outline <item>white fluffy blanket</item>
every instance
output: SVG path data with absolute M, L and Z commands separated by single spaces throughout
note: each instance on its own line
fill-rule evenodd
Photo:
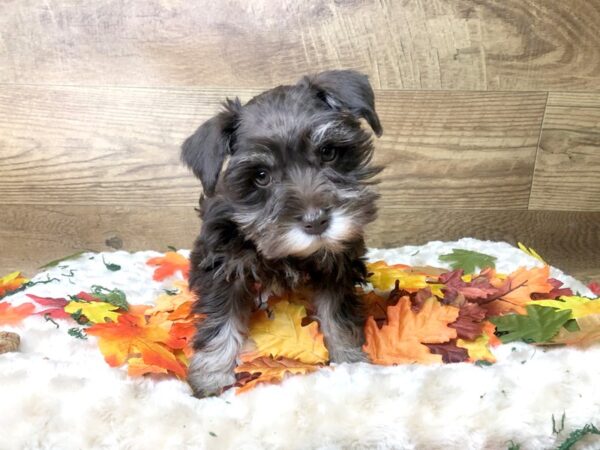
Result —
M 310 448 L 504 449 L 512 442 L 522 449 L 553 449 L 572 430 L 600 419 L 600 346 L 583 351 L 571 348 L 545 350 L 524 344 L 501 345 L 494 350 L 499 363 L 482 368 L 471 364 L 381 367 L 365 364 L 342 365 L 310 375 L 290 377 L 280 385 L 259 387 L 241 396 L 229 391 L 219 398 L 194 399 L 187 384 L 176 380 L 131 379 L 123 370 L 108 367 L 91 336 L 86 342 L 69 336 L 65 323 L 58 329 L 40 317 L 30 317 L 13 330 L 22 335 L 22 352 L 0 355 L 0 449 L 162 449 L 213 448 L 217 449 Z M 88 289 L 94 284 L 124 289 L 131 303 L 151 303 L 164 286 L 151 280 L 152 269 L 144 262 L 156 252 L 108 253 L 106 259 L 123 267 L 108 277 L 101 259 L 84 256 L 47 271 L 62 282 L 33 286 L 27 292 L 43 296 L 60 297 Z M 370 251 L 370 258 L 416 265 L 444 266 L 436 257 L 455 248 L 472 249 L 498 257 L 498 270 L 507 273 L 522 265 L 531 267 L 540 263 L 508 244 L 463 239 L 457 242 L 432 242 L 424 246 Z M 582 284 L 554 269 L 551 275 L 583 294 L 591 294 Z M 559 435 L 553 433 L 552 415 L 559 425 L 563 412 L 565 428 Z M 588 440 L 582 448 L 600 448 L 600 440 Z M 27 301 L 22 291 L 11 298 L 11 302 Z M 34 279 L 46 279 L 46 271 Z

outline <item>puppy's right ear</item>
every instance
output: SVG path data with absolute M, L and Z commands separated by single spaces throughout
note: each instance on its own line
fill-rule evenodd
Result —
M 236 98 L 233 100 L 227 99 L 223 105 L 224 110 L 200 126 L 192 136 L 188 137 L 182 146 L 181 159 L 201 181 L 205 196 L 210 196 L 214 194 L 218 178 L 226 156 L 230 153 L 241 108 L 240 100 Z

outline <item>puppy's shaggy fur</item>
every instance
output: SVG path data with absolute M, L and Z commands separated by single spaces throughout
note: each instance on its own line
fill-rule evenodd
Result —
M 372 190 L 372 179 L 381 169 L 371 164 L 373 149 L 370 133 L 361 128 L 360 119 L 365 119 L 378 137 L 383 132 L 374 105 L 374 95 L 366 76 L 353 71 L 329 71 L 303 79 L 294 86 L 280 86 L 261 94 L 242 106 L 239 100 L 227 100 L 223 111 L 202 125 L 182 146 L 182 159 L 202 181 L 204 195 L 200 201 L 202 228 L 191 255 L 190 288 L 199 296 L 194 310 L 206 316 L 198 325 L 188 380 L 197 396 L 215 395 L 236 381 L 233 372 L 237 355 L 245 336 L 248 318 L 257 301 L 269 294 L 302 287 L 311 290 L 315 309 L 332 362 L 362 361 L 363 313 L 354 292 L 355 286 L 365 281 L 363 228 L 375 219 L 377 194 Z

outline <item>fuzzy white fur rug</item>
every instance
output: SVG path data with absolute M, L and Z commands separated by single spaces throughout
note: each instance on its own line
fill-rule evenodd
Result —
M 570 431 L 591 422 L 600 425 L 600 345 L 584 351 L 571 348 L 545 350 L 524 344 L 501 345 L 494 350 L 499 362 L 486 368 L 467 364 L 382 367 L 365 364 L 343 365 L 309 375 L 289 378 L 280 385 L 262 386 L 240 396 L 229 391 L 219 398 L 194 399 L 187 384 L 176 380 L 131 379 L 123 370 L 108 367 L 91 336 L 86 342 L 69 336 L 64 321 L 59 329 L 39 316 L 27 318 L 22 325 L 12 328 L 22 336 L 21 352 L 0 355 L 0 449 L 198 449 L 330 448 L 467 449 L 506 449 L 511 441 L 522 449 L 549 449 L 563 441 Z M 59 297 L 87 290 L 94 284 L 123 289 L 131 303 L 151 303 L 167 284 L 151 281 L 152 268 L 144 263 L 157 252 L 105 253 L 106 260 L 123 266 L 119 272 L 107 272 L 100 257 L 89 254 L 37 275 L 34 280 L 56 277 L 61 282 L 32 286 L 27 292 L 42 296 Z M 370 251 L 370 259 L 384 259 L 388 262 L 445 267 L 436 257 L 455 248 L 471 249 L 498 257 L 498 271 L 508 273 L 522 265 L 532 267 L 540 263 L 508 244 L 465 239 L 455 242 L 432 242 L 424 246 Z M 585 286 L 554 268 L 551 274 L 585 296 L 591 294 Z M 577 448 L 600 449 L 600 439 L 582 441 Z M 552 414 L 559 425 L 564 412 L 564 431 L 553 435 Z M 22 291 L 10 297 L 13 303 L 29 301 Z

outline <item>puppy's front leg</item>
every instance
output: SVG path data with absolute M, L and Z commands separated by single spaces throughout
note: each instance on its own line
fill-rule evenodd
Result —
M 203 397 L 220 394 L 223 388 L 231 385 L 235 382 L 234 369 L 238 352 L 244 341 L 250 309 L 250 302 L 245 299 L 247 294 L 238 281 L 230 283 L 224 282 L 214 282 L 209 284 L 210 288 L 201 292 L 201 297 L 195 306 L 195 311 L 206 316 L 199 324 L 194 340 L 193 346 L 196 351 L 191 360 L 188 372 L 188 381 L 196 397 Z
M 365 318 L 361 302 L 353 291 L 345 292 L 332 286 L 315 292 L 315 303 L 321 331 L 323 332 L 331 361 L 339 363 L 346 362 L 365 362 L 368 360 L 361 349 L 364 342 L 364 326 Z

